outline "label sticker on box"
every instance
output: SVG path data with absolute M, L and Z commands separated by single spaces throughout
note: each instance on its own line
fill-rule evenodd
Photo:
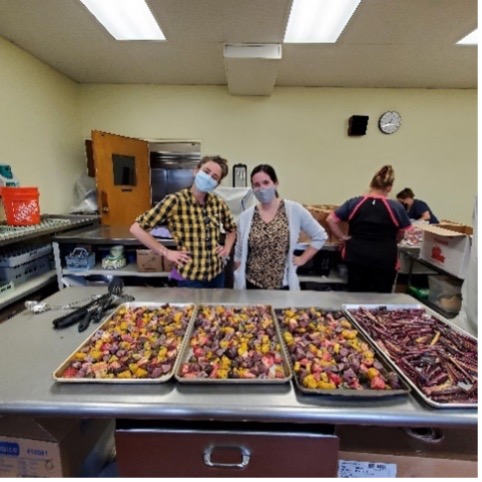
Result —
M 0 440 L 0 478 L 7 477 L 62 477 L 62 472 L 59 445 L 54 442 L 41 441 L 8 437 L 3 437 Z
M 338 477 L 343 478 L 396 478 L 396 464 L 391 464 L 372 462 L 349 461 L 339 460 L 339 468 Z

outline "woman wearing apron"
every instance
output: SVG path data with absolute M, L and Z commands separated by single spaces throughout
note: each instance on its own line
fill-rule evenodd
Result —
M 392 188 L 394 181 L 394 172 L 392 166 L 386 165 L 381 168 L 372 179 L 368 194 L 350 199 L 332 213 L 327 220 L 333 232 L 344 244 L 342 251 L 342 256 L 347 265 L 348 273 L 348 290 L 354 292 L 373 292 L 388 293 L 392 291 L 396 276 L 398 265 L 398 253 L 397 244 L 404 236 L 404 232 L 412 226 L 405 211 L 399 202 L 386 198 Z M 349 235 L 345 236 L 338 225 L 342 221 L 347 221 L 349 226 Z

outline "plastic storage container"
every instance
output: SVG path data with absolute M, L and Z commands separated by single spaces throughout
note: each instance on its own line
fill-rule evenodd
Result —
M 5 251 L 0 257 L 0 281 L 7 283 L 13 282 L 16 286 L 25 282 L 30 279 L 45 273 L 52 269 L 52 265 L 51 254 L 53 250 L 51 245 L 42 245 L 32 247 L 26 246 Z
M 435 304 L 449 313 L 457 313 L 461 307 L 461 291 L 462 281 L 451 278 L 448 276 L 441 275 L 437 276 L 428 276 L 429 286 L 429 295 L 428 297 L 429 301 Z
M 36 247 L 29 247 L 27 246 L 9 250 L 0 256 L 0 267 L 16 267 L 20 265 L 51 254 L 53 249 L 51 245 L 43 245 Z
M 0 186 L 4 186 L 11 187 L 19 186 L 19 182 L 18 181 L 14 176 L 10 165 L 4 165 L 0 164 Z
M 7 224 L 15 226 L 22 226 L 40 224 L 39 192 L 37 187 L 0 187 L 0 193 L 3 202 Z
M 67 268 L 72 271 L 84 271 L 93 268 L 95 264 L 95 253 L 87 251 L 85 248 L 79 248 L 74 249 L 69 255 L 65 257 Z
M 5 267 L 0 267 L 0 280 L 3 282 L 13 282 L 16 286 L 25 282 L 32 278 L 39 276 L 52 270 L 52 263 L 51 256 L 47 255 L 24 263 L 17 266 Z

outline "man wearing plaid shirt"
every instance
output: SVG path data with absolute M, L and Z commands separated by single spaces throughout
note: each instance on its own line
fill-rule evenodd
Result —
M 137 218 L 130 229 L 131 233 L 152 251 L 159 253 L 176 265 L 171 275 L 183 287 L 224 288 L 224 260 L 229 257 L 236 235 L 236 225 L 227 205 L 222 199 L 211 193 L 228 173 L 227 161 L 219 156 L 203 157 L 195 171 L 194 182 L 192 186 L 167 196 L 152 208 Z M 176 243 L 177 250 L 171 250 L 164 246 L 148 232 L 158 225 L 166 225 Z M 226 233 L 224 247 L 218 244 L 222 226 Z

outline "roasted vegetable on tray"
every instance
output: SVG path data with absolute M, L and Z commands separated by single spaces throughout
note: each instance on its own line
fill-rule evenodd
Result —
M 364 391 L 367 395 L 371 392 L 396 390 L 401 388 L 398 375 L 393 371 L 387 371 L 385 367 L 379 360 L 371 347 L 360 337 L 358 332 L 340 311 L 328 311 L 318 308 L 291 308 L 276 311 L 284 340 L 291 358 L 295 379 L 300 389 L 304 391 L 339 391 L 337 392 Z
M 62 382 L 71 379 L 133 381 L 145 379 L 160 381 L 172 374 L 175 362 L 185 333 L 194 310 L 194 305 L 180 306 L 165 304 L 154 306 L 122 306 L 91 335 L 87 340 L 55 373 L 54 377 Z
M 264 305 L 256 306 L 199 306 L 191 337 L 182 355 L 182 363 L 179 368 L 178 381 L 207 381 L 212 380 L 223 381 L 287 381 L 291 375 L 287 361 L 283 355 L 281 344 L 276 328 L 272 308 Z
M 477 340 L 455 330 L 450 326 L 430 314 L 424 308 L 406 308 L 390 309 L 382 306 L 370 309 L 364 307 L 348 310 L 350 314 L 408 378 L 419 389 L 424 396 L 438 404 L 477 404 L 478 366 Z

